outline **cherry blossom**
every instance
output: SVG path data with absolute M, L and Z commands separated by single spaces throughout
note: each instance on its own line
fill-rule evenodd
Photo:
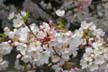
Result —
M 65 12 L 65 10 L 63 10 L 57 9 L 59 10 L 55 10 L 57 11 L 55 12 L 57 16 L 62 17 L 64 16 Z
M 10 14 L 9 19 L 9 20 L 13 22 L 13 29 L 8 28 L 10 27 L 5 27 L 4 29 L 4 33 L 6 40 L 0 43 L 0 69 L 1 71 L 6 69 L 9 65 L 9 62 L 3 58 L 5 57 L 3 56 L 10 55 L 11 55 L 11 51 L 12 53 L 15 48 L 17 52 L 18 51 L 15 58 L 16 58 L 15 62 L 14 67 L 16 70 L 25 71 L 25 69 L 29 70 L 40 68 L 45 66 L 49 66 L 47 67 L 55 70 L 55 72 L 76 72 L 80 70 L 78 69 L 89 69 L 90 71 L 94 71 L 100 69 L 98 68 L 102 66 L 106 67 L 108 64 L 107 65 L 108 59 L 108 47 L 107 42 L 104 38 L 105 32 L 101 29 L 96 28 L 95 24 L 93 22 L 89 22 L 83 21 L 82 20 L 80 28 L 73 31 L 74 32 L 68 30 L 64 31 L 54 26 L 53 23 L 50 24 L 46 22 L 42 22 L 41 25 L 37 26 L 36 23 L 31 23 L 30 25 L 26 25 L 24 20 L 23 17 L 26 16 L 26 12 L 23 11 L 19 13 L 14 13 Z M 63 10 L 57 10 L 56 13 L 58 16 L 63 17 L 65 13 L 65 11 Z M 82 54 L 82 56 L 79 55 Z M 75 58 L 75 62 L 74 60 Z

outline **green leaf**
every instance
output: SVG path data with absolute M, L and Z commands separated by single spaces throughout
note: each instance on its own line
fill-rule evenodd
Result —
M 0 43 L 4 41 L 5 41 L 5 35 L 1 33 L 0 34 Z
M 63 28 L 64 26 L 62 22 L 63 21 L 59 21 L 58 26 L 58 28 Z
M 27 12 L 26 11 L 26 16 L 23 17 L 24 22 L 26 22 L 27 21 L 29 17 L 29 13 Z
M 1 33 L 0 32 L 0 37 L 5 37 L 5 35 Z

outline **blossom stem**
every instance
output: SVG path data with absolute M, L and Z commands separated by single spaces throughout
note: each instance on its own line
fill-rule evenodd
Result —
M 24 72 L 27 72 L 27 64 L 25 64 L 24 67 Z
M 31 29 L 27 22 L 25 24 L 28 28 L 34 37 L 36 38 L 36 36 Z
M 61 57 L 57 52 L 53 46 L 52 48 L 57 56 Z

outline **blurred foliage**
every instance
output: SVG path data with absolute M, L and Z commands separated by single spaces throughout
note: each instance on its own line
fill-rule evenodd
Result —
M 78 22 L 75 22 L 71 23 L 71 24 L 69 28 L 69 30 L 74 31 L 75 29 L 79 29 L 80 27 L 80 23 Z
M 43 12 L 44 12 L 51 16 L 52 20 L 54 20 L 55 24 L 57 24 L 56 21 L 58 21 L 59 17 L 56 16 L 54 12 L 55 12 L 55 10 L 59 9 L 63 9 L 61 8 L 65 9 L 61 6 L 63 6 L 64 2 L 67 2 L 64 0 L 31 0 L 32 2 L 36 4 L 39 8 L 43 10 Z M 69 29 L 69 30 L 73 30 L 72 31 L 79 28 L 80 26 L 80 20 L 79 22 L 76 18 L 75 20 L 77 21 L 71 20 L 74 22 L 68 21 L 67 20 L 72 18 L 67 18 L 66 20 L 64 16 L 62 24 L 60 23 L 58 23 L 58 27 L 62 27 L 69 23 L 70 24 Z M 22 6 L 25 0 L 4 0 L 4 2 L 3 3 L 7 6 L 14 5 L 16 8 L 21 10 L 22 8 L 23 10 Z M 96 15 L 97 11 L 96 13 L 96 6 L 97 6 L 99 2 L 100 4 L 102 0 L 92 0 L 92 3 L 90 7 L 89 8 L 89 13 L 91 13 L 91 17 L 92 16 Z M 73 13 L 70 15 L 69 13 L 69 16 L 74 15 L 76 12 L 75 13 L 74 8 L 72 5 L 72 8 L 67 9 L 66 12 L 70 11 Z M 38 19 L 37 17 L 37 21 L 49 21 L 47 20 L 46 19 L 46 18 L 39 17 Z M 1 28 L 1 24 L 2 20 L 0 20 L 0 32 L 4 32 L 3 31 Z M 49 5 L 50 3 L 52 8 L 46 8 L 48 7 L 48 3 Z M 28 14 L 25 18 L 24 16 L 24 20 L 27 20 L 28 16 Z M 72 2 L 72 0 L 68 0 L 66 1 L 68 2 Z M 93 5 L 94 8 L 92 8 Z M 43 15 L 41 16 L 45 17 Z M 42 14 L 44 13 L 40 13 Z M 79 18 L 81 18 L 80 16 Z
M 21 8 L 23 3 L 25 0 L 5 0 L 4 3 L 6 6 L 13 5 L 16 7 Z
M 6 40 L 4 39 L 6 39 L 4 34 L 0 33 L 0 43 L 4 41 Z

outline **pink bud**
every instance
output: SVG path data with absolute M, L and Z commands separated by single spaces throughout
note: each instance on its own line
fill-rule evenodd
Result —
M 65 34 L 67 37 L 71 37 L 72 36 L 72 32 L 71 31 L 67 31 L 69 32 L 65 32 L 67 33 Z
M 5 27 L 4 30 L 5 32 L 10 31 L 9 27 Z
M 13 41 L 9 40 L 8 43 L 11 43 Z
M 52 24 L 54 22 L 51 20 L 49 20 L 49 24 Z
M 21 56 L 21 54 L 18 54 L 16 57 L 18 60 Z
M 17 46 L 19 45 L 19 42 L 14 42 L 14 45 Z

